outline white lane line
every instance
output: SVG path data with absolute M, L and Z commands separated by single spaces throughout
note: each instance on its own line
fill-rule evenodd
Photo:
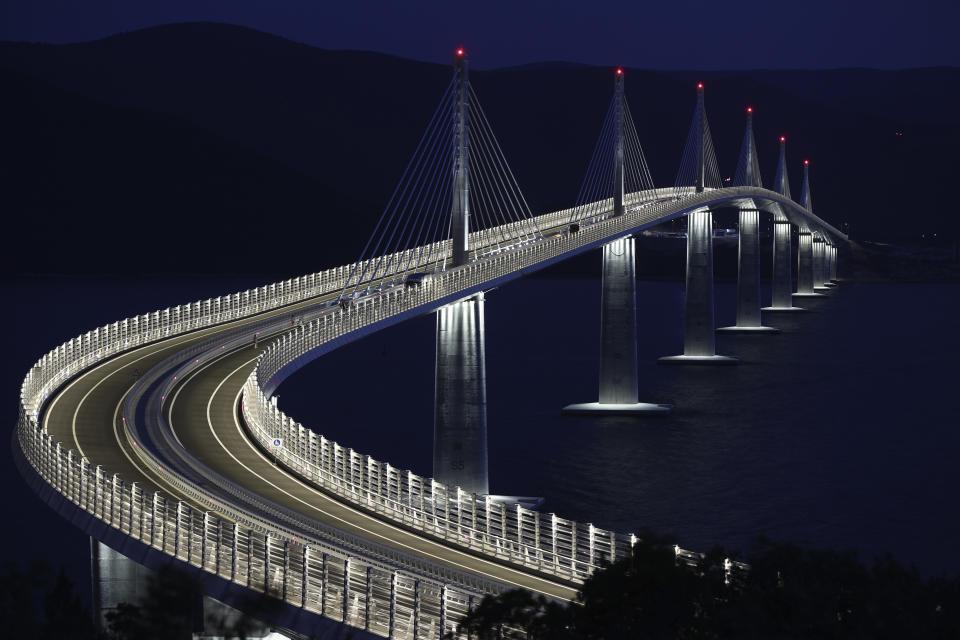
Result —
M 286 313 L 326 301 L 328 297 L 332 298 L 333 292 L 314 297 L 286 307 L 244 318 L 233 320 L 220 325 L 190 332 L 181 336 L 174 336 L 153 344 L 143 346 L 118 355 L 133 355 L 143 350 L 152 350 L 144 355 L 122 365 L 99 381 L 81 399 L 74 412 L 71 428 L 74 443 L 81 456 L 86 457 L 80 445 L 76 429 L 77 416 L 81 407 L 91 392 L 109 377 L 135 363 L 157 353 L 189 341 L 215 334 L 223 331 L 242 327 L 250 321 L 256 319 L 256 321 L 281 316 Z M 66 386 L 57 392 L 44 412 L 43 430 L 49 432 L 48 428 L 49 420 L 57 403 L 70 388 L 98 370 L 108 365 L 116 364 L 115 358 L 99 364 L 82 374 Z
M 166 485 L 171 496 L 179 495 L 186 500 L 191 502 L 197 504 L 175 487 L 164 482 L 162 477 L 145 470 L 129 455 L 123 445 L 120 432 L 118 427 L 119 423 L 118 418 L 120 409 L 132 388 L 131 385 L 123 395 L 115 407 L 113 418 L 113 430 L 116 441 L 122 453 L 135 468 L 146 478 L 161 488 Z
M 156 354 L 156 351 L 152 351 L 123 365 L 110 372 L 96 382 L 82 397 L 78 403 L 73 413 L 71 425 L 71 432 L 77 449 L 81 456 L 86 457 L 80 444 L 77 432 L 77 421 L 79 412 L 87 399 L 101 384 L 114 375 L 131 365 L 144 359 Z M 84 378 L 107 364 L 115 363 L 112 360 L 101 364 L 78 378 L 60 392 L 55 398 L 46 412 L 44 418 L 44 429 L 46 430 L 49 418 L 52 413 L 56 403 L 73 385 L 78 383 Z M 171 344 L 163 348 L 178 346 L 175 344 Z
M 419 549 L 347 520 L 308 502 L 278 486 L 243 463 L 227 448 L 214 429 L 211 413 L 212 402 L 224 384 L 239 371 L 255 360 L 254 358 L 240 365 L 221 380 L 208 401 L 206 410 L 208 426 L 211 432 L 224 451 L 235 461 L 250 473 L 277 490 L 309 508 L 334 519 L 361 530 L 372 536 L 385 540 L 395 545 L 408 549 L 415 554 L 433 558 L 442 564 L 453 565 L 475 574 L 481 574 L 497 581 L 504 582 L 552 597 L 558 596 L 527 586 L 506 578 Z M 248 441 L 236 416 L 236 410 L 242 391 L 242 387 L 231 405 L 234 424 L 243 441 L 262 459 L 272 467 L 272 462 Z M 512 568 L 495 565 L 499 568 L 561 588 L 569 588 L 532 575 L 523 573 Z M 330 497 L 308 485 L 298 478 L 292 478 L 297 482 L 311 492 L 330 502 Z M 370 516 L 345 503 L 337 501 L 337 504 L 363 518 L 373 520 Z M 413 535 L 395 526 L 380 520 L 374 520 L 380 525 L 406 535 Z M 488 561 L 470 556 L 474 560 L 490 564 Z M 463 554 L 455 549 L 448 549 L 454 553 Z M 286 477 L 294 477 L 285 472 Z M 560 598 L 570 602 L 568 598 Z
M 187 342 L 214 335 L 222 331 L 242 327 L 247 321 L 254 318 L 258 320 L 281 316 L 286 313 L 324 301 L 322 295 L 284 308 L 265 313 L 262 317 L 256 315 L 249 318 L 233 320 L 221 325 L 191 332 L 182 336 L 175 336 L 150 345 L 146 345 L 118 355 L 122 357 L 134 355 L 142 351 L 149 351 L 143 355 L 123 364 L 100 379 L 93 386 L 79 401 L 72 417 L 71 432 L 74 443 L 78 452 L 82 457 L 86 457 L 79 440 L 77 432 L 77 420 L 80 409 L 91 393 L 110 377 L 137 362 Z M 119 408 L 132 388 L 132 385 L 124 393 L 114 412 L 113 433 L 120 450 L 145 479 L 173 495 L 179 495 L 193 504 L 198 504 L 158 476 L 148 472 L 133 460 L 124 448 L 117 427 L 117 419 Z M 50 418 L 57 403 L 73 386 L 107 365 L 116 365 L 118 358 L 112 358 L 84 372 L 55 395 L 44 413 L 43 430 L 49 433 L 48 426 Z

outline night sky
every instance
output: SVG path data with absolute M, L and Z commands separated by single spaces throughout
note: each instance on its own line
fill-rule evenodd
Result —
M 543 61 L 564 61 L 658 69 L 831 68 L 844 67 L 893 68 L 960 65 L 960 47 L 956 46 L 954 29 L 960 20 L 960 4 L 954 0 L 923 0 L 907 1 L 832 0 L 715 2 L 702 0 L 605 2 L 525 0 L 492 0 L 488 2 L 459 2 L 372 0 L 329 2 L 301 0 L 114 0 L 6 0 L 0 8 L 0 39 L 60 43 L 95 39 L 119 32 L 176 22 L 211 21 L 244 25 L 324 48 L 371 50 L 427 61 L 446 62 L 453 47 L 462 43 L 470 49 L 473 66 L 491 68 Z

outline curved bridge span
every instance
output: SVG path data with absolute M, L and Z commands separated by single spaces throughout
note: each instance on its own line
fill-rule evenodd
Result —
M 282 414 L 271 396 L 281 381 L 309 361 L 344 344 L 677 217 L 712 208 L 735 206 L 763 210 L 838 243 L 846 236 L 786 196 L 756 186 L 702 190 L 659 189 L 628 194 L 623 214 L 615 215 L 612 203 L 601 203 L 602 212 L 573 232 L 567 227 L 570 210 L 536 217 L 543 236 L 447 269 L 417 287 L 397 286 L 355 299 L 352 305 L 334 304 L 349 277 L 350 267 L 341 267 L 268 286 L 114 322 L 65 343 L 40 359 L 24 379 L 15 443 L 23 473 L 44 499 L 92 536 L 150 567 L 173 561 L 194 568 L 209 591 L 228 601 L 247 589 L 272 594 L 286 603 L 283 623 L 292 628 L 315 628 L 327 621 L 340 621 L 383 637 L 433 637 L 450 630 L 480 596 L 518 586 L 561 600 L 573 599 L 577 586 L 600 562 L 628 555 L 633 537 L 502 504 L 406 472 L 330 442 Z

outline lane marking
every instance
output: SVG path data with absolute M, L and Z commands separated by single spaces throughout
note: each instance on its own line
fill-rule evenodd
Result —
M 395 545 L 408 549 L 415 554 L 432 558 L 442 564 L 459 567 L 468 572 L 485 576 L 494 580 L 530 590 L 552 597 L 570 601 L 571 599 L 558 596 L 464 564 L 415 547 L 340 517 L 306 501 L 282 488 L 252 469 L 237 458 L 223 442 L 215 430 L 211 414 L 212 403 L 225 383 L 239 371 L 254 362 L 256 357 L 243 363 L 228 374 L 221 380 L 208 400 L 206 410 L 208 427 L 222 449 L 236 462 L 250 473 L 275 489 L 309 508 Z M 278 469 L 278 473 L 282 474 L 323 499 L 359 516 L 373 521 L 380 525 L 411 537 L 418 536 L 360 511 L 348 504 L 332 498 L 296 477 Z M 470 559 L 562 589 L 574 589 L 550 581 L 546 579 L 470 555 Z M 243 391 L 241 387 L 231 406 L 234 424 L 244 443 L 272 468 L 273 463 L 248 441 L 236 416 L 236 408 Z M 454 548 L 443 546 L 445 550 L 458 555 L 468 555 Z M 193 381 L 192 377 L 183 381 L 181 388 Z M 425 543 L 432 545 L 440 545 L 422 537 Z M 172 413 L 168 419 L 173 429 Z M 204 368 L 213 364 L 211 361 Z M 194 373 L 198 373 L 203 369 L 199 369 Z
M 152 472 L 152 470 L 146 471 L 128 454 L 126 449 L 123 444 L 120 432 L 118 428 L 119 424 L 118 417 L 120 409 L 124 402 L 126 397 L 133 388 L 129 387 L 115 407 L 113 417 L 113 430 L 116 441 L 121 451 L 134 467 L 148 480 L 152 482 L 159 488 L 167 487 L 172 490 L 168 491 L 172 497 L 179 495 L 187 501 L 193 504 L 200 506 L 198 503 L 182 492 L 177 488 L 165 482 L 162 477 Z
M 57 403 L 68 390 L 96 371 L 108 365 L 114 365 L 123 357 L 133 355 L 143 350 L 151 349 L 151 352 L 122 365 L 107 375 L 108 377 L 136 362 L 162 351 L 199 338 L 215 335 L 226 330 L 240 328 L 254 320 L 258 321 L 281 316 L 289 312 L 333 299 L 337 292 L 328 292 L 291 305 L 241 318 L 236 319 L 211 327 L 190 331 L 185 334 L 172 336 L 150 344 L 119 352 L 117 356 L 95 365 L 92 369 L 83 372 L 66 386 L 59 389 L 50 401 L 44 413 L 42 428 L 48 432 L 49 420 Z M 74 413 L 74 418 L 88 395 L 89 391 L 80 401 L 77 409 Z M 73 433 L 75 443 L 82 456 L 74 427 Z M 95 386 L 99 386 L 99 381 Z
M 67 385 L 57 389 L 44 412 L 42 426 L 44 432 L 49 433 L 49 423 L 58 402 L 71 388 L 99 370 L 109 365 L 114 366 L 124 359 L 144 351 L 144 355 L 125 362 L 99 380 L 81 397 L 72 416 L 70 433 L 77 451 L 83 459 L 87 457 L 80 443 L 77 428 L 78 415 L 83 405 L 92 392 L 113 375 L 142 360 L 187 343 L 214 336 L 224 331 L 241 328 L 251 322 L 280 317 L 287 313 L 327 301 L 335 296 L 337 292 L 328 292 L 284 307 L 233 320 L 211 327 L 190 331 L 183 335 L 175 335 L 153 343 L 133 348 L 128 351 L 123 351 L 83 372 Z M 117 417 L 119 409 L 132 388 L 133 384 L 124 391 L 114 413 L 112 431 L 120 450 L 144 479 L 172 496 L 181 495 L 191 504 L 202 506 L 156 475 L 145 471 L 125 450 L 117 428 Z

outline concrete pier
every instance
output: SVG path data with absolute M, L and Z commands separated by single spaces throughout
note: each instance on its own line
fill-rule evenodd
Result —
M 437 311 L 435 389 L 434 450 L 433 478 L 451 488 L 458 485 L 465 493 L 489 494 L 485 378 L 484 300 L 483 293 L 446 306 Z
M 603 247 L 601 318 L 601 348 L 598 402 L 567 405 L 563 410 L 563 414 L 590 414 L 623 415 L 666 414 L 673 408 L 669 405 L 638 403 L 637 322 L 636 281 L 635 276 L 635 240 L 631 237 L 614 240 Z
M 830 290 L 830 287 L 826 286 L 828 280 L 827 276 L 826 255 L 826 245 L 821 237 L 818 235 L 813 237 L 813 284 L 814 291 L 822 293 Z
M 832 245 L 830 247 L 830 254 L 831 258 L 830 263 L 830 279 L 835 282 L 839 281 L 838 280 L 838 250 L 836 246 Z
M 832 289 L 837 286 L 834 280 L 834 270 L 835 248 L 828 239 L 824 239 L 824 245 L 823 249 L 824 255 L 823 261 L 822 286 Z
M 688 213 L 684 341 L 684 355 L 659 358 L 659 362 L 667 364 L 733 364 L 740 362 L 735 358 L 717 355 L 715 345 L 712 236 L 712 214 L 707 208 Z
M 792 295 L 797 297 L 816 297 L 822 295 L 814 291 L 813 241 L 811 232 L 808 230 L 801 229 L 799 234 L 798 247 L 798 265 L 797 292 Z
M 762 325 L 761 318 L 759 267 L 759 211 L 754 209 L 739 209 L 737 302 L 737 311 L 736 322 L 734 326 L 718 328 L 717 332 L 734 333 L 779 333 L 778 329 Z
M 762 312 L 801 312 L 806 310 L 792 305 L 793 282 L 792 277 L 792 244 L 791 240 L 792 228 L 790 223 L 785 219 L 778 219 L 775 215 L 772 260 L 772 293 L 771 306 L 762 308 Z
M 94 621 L 99 629 L 108 629 L 106 614 L 117 610 L 118 605 L 122 603 L 136 604 L 147 595 L 149 580 L 153 572 L 147 568 L 91 537 L 90 544 L 92 592 L 92 601 Z
M 638 401 L 637 322 L 635 275 L 635 241 L 632 237 L 618 239 L 603 247 L 602 297 L 601 302 L 601 354 L 599 380 L 599 403 L 604 404 L 633 404 Z

